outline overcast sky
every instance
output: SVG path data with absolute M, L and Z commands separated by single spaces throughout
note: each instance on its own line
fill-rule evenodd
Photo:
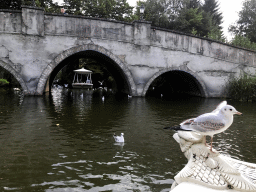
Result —
M 224 34 L 230 41 L 231 37 L 229 33 L 228 32 L 228 26 L 236 22 L 237 19 L 238 21 L 238 12 L 241 10 L 242 6 L 242 2 L 245 0 L 219 0 L 220 8 L 220 10 L 223 14 L 223 22 L 222 26 L 223 28 Z M 136 1 L 138 0 L 127 0 L 128 3 L 132 6 L 136 6 Z M 52 0 L 55 2 L 59 2 L 59 4 L 60 4 L 64 1 L 60 0 Z

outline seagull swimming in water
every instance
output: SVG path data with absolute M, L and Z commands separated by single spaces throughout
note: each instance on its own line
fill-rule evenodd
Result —
M 120 136 L 117 136 L 114 132 L 113 138 L 114 136 L 115 142 L 124 142 L 124 132 L 123 134 L 122 132 Z
M 233 106 L 229 105 L 228 106 L 226 101 L 224 101 L 219 104 L 215 110 L 210 113 L 206 113 L 199 116 L 198 117 L 189 119 L 184 121 L 177 126 L 171 127 L 166 127 L 163 129 L 170 129 L 178 131 L 194 131 L 199 133 L 202 135 L 211 137 L 211 146 L 210 150 L 212 151 L 213 134 L 214 135 L 224 131 L 230 127 L 233 122 L 233 115 L 235 114 L 240 115 L 243 113 L 238 112 Z

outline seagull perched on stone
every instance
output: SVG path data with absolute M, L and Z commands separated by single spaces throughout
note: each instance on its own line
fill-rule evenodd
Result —
M 123 134 L 122 132 L 120 136 L 117 136 L 114 132 L 113 138 L 114 136 L 115 142 L 124 142 L 124 132 Z
M 233 122 L 233 115 L 236 114 L 240 115 L 243 113 L 238 112 L 233 106 L 229 105 L 228 106 L 226 101 L 224 101 L 219 104 L 215 110 L 210 113 L 206 113 L 199 116 L 195 118 L 193 118 L 183 121 L 180 125 L 172 127 L 166 127 L 163 129 L 170 129 L 178 131 L 194 131 L 199 133 L 202 135 L 211 137 L 211 146 L 210 150 L 212 151 L 213 134 L 214 135 L 224 131 L 228 128 L 230 127 Z

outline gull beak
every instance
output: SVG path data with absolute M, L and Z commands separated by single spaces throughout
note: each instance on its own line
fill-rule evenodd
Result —
M 240 115 L 242 115 L 242 113 L 237 111 L 235 114 Z

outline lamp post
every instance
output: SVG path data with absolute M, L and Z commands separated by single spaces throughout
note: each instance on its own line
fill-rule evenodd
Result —
M 143 16 L 145 9 L 144 5 L 142 4 L 141 3 L 140 10 L 140 20 L 143 20 Z

